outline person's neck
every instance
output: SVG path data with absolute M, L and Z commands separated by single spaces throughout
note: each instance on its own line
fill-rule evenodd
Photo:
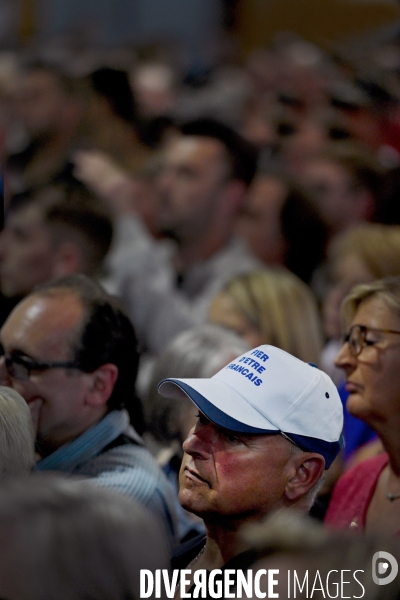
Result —
M 386 422 L 380 428 L 380 424 L 374 426 L 374 428 L 382 442 L 385 450 L 389 456 L 390 469 L 396 477 L 400 478 L 400 438 L 398 434 L 400 424 L 396 419 L 392 419 L 390 423 Z
M 400 439 L 394 440 L 389 440 L 385 439 L 387 440 L 382 440 L 383 445 L 385 449 L 389 456 L 389 460 L 390 468 L 394 475 L 398 478 L 400 478 Z
M 207 533 L 206 544 L 203 557 L 204 567 L 209 570 L 219 568 L 224 565 L 227 561 L 248 549 L 249 547 L 244 541 L 239 533 L 243 523 L 225 524 L 221 525 L 214 523 L 206 523 L 206 529 Z
M 87 422 L 85 426 L 79 423 L 79 426 L 66 428 L 57 432 L 54 432 L 50 435 L 41 437 L 37 434 L 36 441 L 36 451 L 40 459 L 45 458 L 50 455 L 60 448 L 78 438 L 91 427 L 96 425 L 105 417 L 107 413 L 98 411 L 96 417 Z

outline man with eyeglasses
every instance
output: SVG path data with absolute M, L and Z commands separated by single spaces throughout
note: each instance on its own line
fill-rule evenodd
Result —
M 92 479 L 95 483 L 118 490 L 144 504 L 160 521 L 173 543 L 175 535 L 175 515 L 176 501 L 172 489 L 129 421 L 140 427 L 140 405 L 135 393 L 135 382 L 139 356 L 134 328 L 117 301 L 106 293 L 98 284 L 83 275 L 74 275 L 42 286 L 19 303 L 8 318 L 0 332 L 3 355 L 0 360 L 1 382 L 15 389 L 24 397 L 31 411 L 36 430 L 37 470 L 60 471 Z
M 306 513 L 311 507 L 324 470 L 329 467 L 342 446 L 343 410 L 336 387 L 327 375 L 318 369 L 273 346 L 263 345 L 240 356 L 209 379 L 164 379 L 158 388 L 161 395 L 170 398 L 189 397 L 199 410 L 197 421 L 183 444 L 184 455 L 180 472 L 179 499 L 184 508 L 203 518 L 207 533 L 206 538 L 197 539 L 177 553 L 174 568 L 191 569 L 191 583 L 197 569 L 242 569 L 244 557 L 240 554 L 247 549 L 240 532 L 243 525 L 261 520 L 274 511 L 290 508 Z

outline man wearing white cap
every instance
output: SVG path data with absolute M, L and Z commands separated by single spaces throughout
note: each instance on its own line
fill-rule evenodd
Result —
M 183 444 L 184 454 L 180 474 L 180 501 L 184 508 L 203 518 L 208 536 L 181 556 L 174 566 L 191 569 L 192 574 L 199 569 L 219 569 L 229 561 L 230 568 L 234 568 L 232 559 L 246 549 L 238 533 L 243 524 L 263 518 L 272 512 L 287 507 L 292 507 L 306 513 L 312 505 L 319 481 L 342 447 L 343 409 L 337 390 L 330 378 L 318 369 L 273 346 L 261 346 L 242 355 L 209 379 L 167 379 L 160 382 L 159 393 L 166 397 L 188 396 L 199 408 L 198 421 Z

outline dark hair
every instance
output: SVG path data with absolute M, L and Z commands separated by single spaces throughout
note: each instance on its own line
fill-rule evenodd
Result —
M 106 98 L 114 113 L 124 120 L 132 124 L 136 121 L 137 111 L 132 89 L 129 83 L 128 74 L 124 71 L 107 67 L 103 67 L 96 70 L 89 75 L 89 81 L 93 89 L 99 94 Z
M 52 296 L 66 292 L 70 292 L 78 297 L 83 306 L 84 314 L 79 339 L 75 341 L 73 360 L 83 372 L 91 373 L 104 364 L 111 363 L 118 367 L 118 377 L 108 403 L 109 410 L 118 409 L 126 407 L 130 415 L 131 421 L 140 434 L 143 427 L 143 421 L 141 405 L 135 391 L 135 383 L 138 369 L 139 357 L 137 338 L 132 324 L 118 299 L 105 291 L 97 282 L 82 274 L 77 274 L 58 279 L 35 288 L 34 293 L 45 296 Z
M 206 137 L 215 139 L 222 143 L 226 150 L 231 168 L 231 178 L 241 180 L 248 186 L 251 182 L 256 172 L 258 155 L 256 148 L 239 135 L 236 131 L 224 124 L 209 118 L 202 118 L 183 123 L 178 128 L 181 134 L 187 136 Z
M 78 235 L 77 241 L 80 245 L 83 259 L 83 272 L 88 275 L 95 275 L 100 269 L 111 244 L 113 233 L 113 226 L 111 213 L 106 205 L 101 200 L 97 198 L 83 185 L 58 185 L 47 186 L 13 197 L 10 202 L 8 213 L 15 212 L 33 203 L 42 210 L 43 220 L 51 230 L 56 244 L 63 241 L 73 239 Z
M 318 154 L 317 159 L 335 163 L 344 169 L 349 175 L 353 189 L 365 188 L 371 193 L 375 200 L 379 199 L 381 191 L 384 170 L 377 160 L 370 154 L 357 144 L 349 142 L 344 142 L 335 146 L 329 147 L 322 152 Z
M 306 283 L 310 284 L 314 270 L 324 261 L 328 236 L 328 230 L 317 208 L 311 200 L 306 191 L 294 182 L 280 163 L 261 166 L 256 175 L 263 176 L 268 176 L 279 180 L 287 187 L 279 213 L 279 223 L 285 243 L 285 266 Z
M 327 238 L 327 230 L 317 210 L 305 194 L 299 189 L 294 188 L 289 190 L 281 210 L 280 219 L 282 230 L 287 246 L 285 264 L 287 268 L 308 284 L 315 269 L 325 258 L 325 249 Z

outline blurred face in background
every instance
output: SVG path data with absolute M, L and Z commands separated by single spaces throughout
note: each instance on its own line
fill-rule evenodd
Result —
M 32 139 L 37 139 L 44 138 L 52 134 L 57 127 L 60 120 L 60 116 L 67 100 L 67 96 L 58 81 L 55 75 L 45 70 L 35 70 L 22 76 L 19 82 L 16 86 L 14 96 L 14 109 L 17 117 L 20 118 L 28 133 Z
M 237 220 L 237 231 L 247 242 L 254 254 L 268 265 L 284 264 L 286 247 L 281 230 L 280 219 L 280 213 L 287 191 L 287 187 L 283 181 L 272 175 L 258 174 L 250 187 L 246 204 L 242 213 Z
M 320 214 L 332 235 L 340 232 L 355 224 L 368 220 L 372 216 L 373 206 L 372 199 L 368 191 L 356 185 L 351 175 L 344 166 L 334 161 L 323 159 L 316 159 L 309 161 L 302 171 L 301 178 L 302 183 L 319 210 Z
M 250 347 L 256 347 L 266 342 L 258 328 L 253 324 L 249 320 L 236 305 L 234 301 L 229 294 L 222 292 L 211 302 L 209 314 L 209 322 L 225 327 L 233 331 L 243 338 L 248 343 Z
M 40 209 L 36 206 L 31 204 L 9 214 L 4 230 L 0 235 L 0 278 L 1 290 L 5 296 L 23 296 L 30 292 L 34 286 L 52 278 L 55 255 L 55 250 L 49 229 L 45 224 Z
M 159 194 L 158 226 L 160 230 L 171 233 L 177 240 L 192 238 L 199 234 L 204 234 L 207 228 L 214 220 L 229 180 L 229 166 L 222 143 L 212 138 L 192 136 L 181 136 L 177 135 L 168 141 L 165 148 L 163 162 L 159 173 L 156 179 L 156 188 Z

